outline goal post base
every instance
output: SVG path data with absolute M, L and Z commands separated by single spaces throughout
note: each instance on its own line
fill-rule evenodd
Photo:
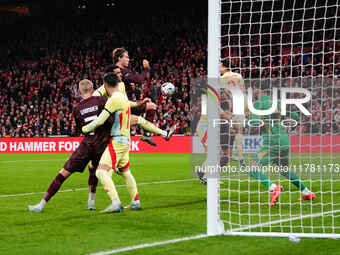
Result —
M 215 223 L 213 227 L 209 227 L 208 225 L 207 234 L 208 236 L 212 236 L 223 235 L 225 233 L 224 226 L 223 222 L 219 221 Z

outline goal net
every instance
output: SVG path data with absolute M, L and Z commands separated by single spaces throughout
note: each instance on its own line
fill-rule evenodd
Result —
M 216 0 L 209 1 L 208 34 L 208 83 L 203 107 L 207 106 L 207 165 L 212 167 L 205 169 L 208 178 L 207 193 L 207 210 L 208 234 L 275 236 L 326 237 L 340 238 L 340 58 L 340 0 L 287 1 L 265 0 Z M 230 90 L 239 77 L 228 75 L 222 80 L 220 71 L 240 73 L 244 80 L 243 99 Z M 253 104 L 256 110 L 265 110 L 274 105 L 274 113 L 261 115 L 250 108 Z M 245 110 L 241 118 L 235 118 L 235 110 L 240 103 Z M 283 95 L 287 97 L 286 116 L 282 113 Z M 307 99 L 299 106 L 295 101 Z M 280 100 L 276 108 L 274 98 Z M 231 120 L 241 124 L 231 125 Z M 303 106 L 311 115 L 302 111 Z M 310 92 L 311 98 L 306 95 L 305 91 Z M 279 195 L 275 201 L 274 193 Z M 224 65 L 220 70 L 220 62 Z

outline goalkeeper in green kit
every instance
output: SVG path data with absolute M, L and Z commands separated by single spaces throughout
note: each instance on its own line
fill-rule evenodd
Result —
M 315 194 L 309 190 L 306 186 L 294 172 L 289 170 L 289 164 L 290 142 L 288 134 L 285 127 L 281 125 L 281 120 L 283 120 L 285 116 L 280 115 L 279 111 L 275 111 L 273 114 L 261 116 L 257 115 L 251 115 L 251 121 L 263 121 L 264 125 L 260 129 L 260 133 L 263 138 L 263 145 L 259 150 L 252 160 L 249 175 L 258 180 L 272 192 L 272 200 L 269 206 L 273 206 L 277 201 L 283 188 L 281 185 L 277 185 L 270 180 L 265 172 L 261 168 L 268 165 L 269 163 L 273 163 L 279 167 L 280 174 L 290 180 L 302 193 L 300 200 L 311 200 L 315 198 Z M 260 110 L 266 110 L 271 108 L 272 104 L 272 98 L 265 92 L 261 91 L 257 100 L 254 104 L 255 109 Z M 299 117 L 298 113 L 292 111 L 291 118 L 297 120 Z M 277 109 L 280 109 L 280 102 L 278 99 Z

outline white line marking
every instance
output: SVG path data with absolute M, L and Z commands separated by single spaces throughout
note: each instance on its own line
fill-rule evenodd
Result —
M 91 255 L 106 255 L 124 252 L 133 250 L 145 248 L 150 247 L 158 246 L 167 244 L 171 244 L 179 242 L 205 238 L 209 236 L 205 234 L 201 234 L 201 235 L 192 236 L 174 239 L 164 241 L 149 243 L 142 244 L 138 245 L 130 246 L 122 248 L 105 251 L 102 251 L 90 254 Z
M 102 251 L 90 254 L 88 255 L 106 255 L 119 253 L 132 250 L 145 248 L 175 243 L 185 241 L 199 239 L 209 237 L 207 234 L 202 234 L 200 235 L 192 236 L 174 239 L 152 243 L 148 243 L 120 248 L 106 251 Z M 240 231 L 247 230 L 259 227 L 291 221 L 307 218 L 311 218 L 318 217 L 332 213 L 336 213 L 340 212 L 340 210 L 336 210 L 332 211 L 326 211 L 326 212 L 307 215 L 284 219 L 258 224 L 243 227 L 231 230 L 232 231 L 226 231 L 223 235 L 236 235 L 240 234 L 245 236 L 249 233 L 243 232 L 237 232 Z M 276 233 L 278 237 L 282 237 L 287 236 L 295 234 L 293 233 L 281 232 L 283 233 Z M 262 232 L 259 234 L 263 234 L 265 237 L 267 233 L 270 234 L 270 232 Z M 315 237 L 323 237 L 321 233 L 320 235 L 315 234 Z M 250 232 L 249 231 L 250 235 L 254 232 Z M 309 235 L 305 234 L 306 238 Z M 282 236 L 278 235 L 282 234 Z
M 183 182 L 187 182 L 195 180 L 199 180 L 195 178 L 190 178 L 192 179 L 173 180 L 164 181 L 146 182 L 142 183 L 138 183 L 137 186 L 149 185 L 160 184 L 179 183 Z M 46 192 L 34 192 L 30 193 L 25 193 L 0 195 L 0 198 L 16 197 L 25 196 L 35 195 L 39 194 L 43 194 Z M 71 192 L 78 191 L 88 190 L 88 188 L 75 188 L 77 189 L 74 189 L 62 190 L 57 193 Z M 126 185 L 124 184 L 120 184 L 122 185 L 117 185 L 115 186 L 119 188 L 121 187 L 125 187 Z

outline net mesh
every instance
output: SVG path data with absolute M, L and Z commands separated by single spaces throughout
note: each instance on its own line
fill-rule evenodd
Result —
M 225 157 L 229 141 L 224 137 L 232 137 L 236 130 L 220 127 L 220 146 L 221 159 L 226 158 L 226 169 L 221 173 L 220 196 L 220 217 L 224 222 L 226 231 L 316 233 L 327 233 L 340 234 L 340 78 L 340 19 L 339 0 L 291 1 L 248 1 L 230 1 L 222 0 L 221 5 L 221 62 L 231 71 L 241 74 L 245 82 L 245 88 L 252 88 L 254 92 L 252 98 L 254 102 L 260 98 L 256 91 L 267 92 L 270 97 L 274 88 L 305 88 L 311 92 L 313 98 L 304 105 L 312 114 L 311 116 L 299 114 L 294 127 L 286 128 L 290 138 L 289 154 L 281 150 L 273 153 L 274 148 L 269 148 L 268 161 L 273 162 L 287 160 L 290 171 L 295 173 L 306 186 L 315 193 L 316 197 L 313 201 L 302 201 L 298 199 L 304 195 L 299 186 L 293 185 L 296 179 L 285 176 L 274 164 L 264 170 L 271 182 L 284 188 L 276 205 L 271 207 L 272 194 L 262 181 L 249 175 L 249 167 L 240 172 L 240 163 L 234 142 L 234 157 Z M 249 166 L 256 156 L 261 157 L 258 152 L 264 139 L 262 129 L 248 126 L 241 128 L 245 165 Z M 219 89 L 223 111 L 231 108 L 230 95 L 223 89 Z M 286 118 L 293 119 L 293 114 L 299 109 L 291 107 Z M 303 95 L 289 94 L 295 98 Z

